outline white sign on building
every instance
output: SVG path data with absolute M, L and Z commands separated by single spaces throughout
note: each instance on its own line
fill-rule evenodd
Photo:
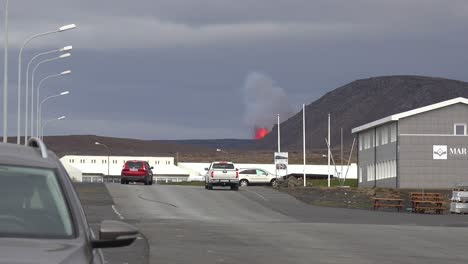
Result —
M 433 159 L 436 160 L 447 160 L 447 145 L 433 145 Z

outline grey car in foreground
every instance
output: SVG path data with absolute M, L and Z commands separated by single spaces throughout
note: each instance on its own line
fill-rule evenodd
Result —
M 43 142 L 38 139 L 33 138 L 28 142 L 28 146 L 0 143 L 0 263 L 34 263 L 38 264 L 47 263 L 104 263 L 103 257 L 99 249 L 103 248 L 128 246 L 136 239 L 139 233 L 135 227 L 119 221 L 102 221 L 98 236 L 94 235 L 87 222 L 82 206 L 69 177 L 56 155 L 47 149 Z

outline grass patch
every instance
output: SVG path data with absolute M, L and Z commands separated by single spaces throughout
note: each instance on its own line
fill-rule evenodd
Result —
M 161 185 L 170 185 L 187 186 L 204 186 L 204 182 L 194 181 L 185 181 L 183 182 L 159 182 L 156 184 Z
M 355 179 L 347 179 L 342 185 L 342 181 L 337 179 L 331 179 L 330 183 L 332 187 L 335 187 L 343 185 L 344 186 L 348 186 L 352 188 L 356 188 L 358 184 L 357 180 Z M 313 179 L 311 180 L 307 180 L 307 186 L 320 187 L 327 187 L 328 185 L 328 179 Z

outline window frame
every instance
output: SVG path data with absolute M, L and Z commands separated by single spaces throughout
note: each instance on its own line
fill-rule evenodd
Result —
M 454 135 L 457 136 L 466 136 L 467 134 L 467 124 L 465 123 L 454 123 L 453 130 L 454 128 Z M 464 130 L 464 131 L 463 135 L 461 135 L 457 134 L 457 126 L 463 126 Z
M 0 163 L 0 166 L 22 168 L 31 169 L 48 170 L 52 171 L 57 182 L 59 188 L 64 200 L 67 211 L 68 209 L 68 214 L 70 218 L 70 222 L 72 231 L 72 234 L 68 236 L 37 236 L 31 235 L 27 236 L 25 235 L 20 235 L 10 238 L 17 238 L 38 239 L 55 239 L 62 240 L 75 239 L 79 237 L 79 228 L 80 224 L 78 224 L 79 221 L 75 212 L 75 206 L 73 205 L 72 198 L 66 193 L 65 183 L 60 175 L 62 174 L 60 168 L 52 168 L 32 166 L 24 166 L 8 164 Z M 63 171 L 66 170 L 62 167 Z M 8 235 L 4 237 L 9 237 Z

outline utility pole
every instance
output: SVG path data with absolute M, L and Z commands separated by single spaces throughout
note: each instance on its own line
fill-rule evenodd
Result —
M 331 149 L 330 132 L 330 113 L 328 113 L 328 156 L 328 187 L 331 187 L 330 176 L 330 163 Z
M 8 137 L 7 133 L 8 133 L 7 125 L 8 121 L 8 50 L 9 42 L 8 35 L 9 37 L 8 26 L 8 12 L 9 0 L 6 0 L 5 3 L 4 26 L 5 41 L 4 46 L 4 90 L 3 97 L 4 95 L 3 110 L 3 142 L 7 144 Z M 18 122 L 18 134 L 20 129 Z M 18 110 L 18 115 L 19 117 L 20 113 Z
M 305 104 L 303 104 L 303 164 L 303 182 L 305 188 L 306 186 L 306 139 L 305 114 Z

